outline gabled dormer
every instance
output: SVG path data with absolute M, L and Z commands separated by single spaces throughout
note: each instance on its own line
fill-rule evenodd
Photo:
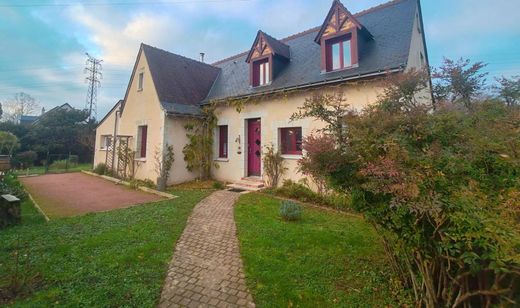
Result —
M 345 7 L 339 0 L 334 0 L 331 8 L 322 26 L 315 39 L 315 42 L 321 45 L 321 68 L 322 72 L 331 72 L 359 66 L 359 52 L 363 41 L 372 39 L 371 35 L 368 31 Z
M 289 46 L 259 30 L 256 38 L 248 55 L 246 61 L 250 66 L 250 86 L 255 87 L 269 85 L 283 68 L 290 59 L 290 51 Z

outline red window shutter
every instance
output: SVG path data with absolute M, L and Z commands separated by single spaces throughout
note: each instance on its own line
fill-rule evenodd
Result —
M 332 55 L 332 44 L 329 42 L 327 42 L 326 45 L 326 56 L 325 54 L 326 60 L 326 71 L 331 71 L 332 69 L 332 60 L 333 62 Z
M 222 158 L 227 158 L 228 156 L 228 126 L 226 125 L 224 126 L 219 126 L 219 157 Z
M 146 153 L 147 137 L 147 126 L 141 126 L 141 144 L 140 151 L 141 151 L 140 155 L 142 158 L 146 157 Z
M 253 87 L 254 87 L 258 86 L 260 82 L 259 78 L 260 74 L 260 67 L 259 63 L 255 62 L 254 64 L 253 62 Z

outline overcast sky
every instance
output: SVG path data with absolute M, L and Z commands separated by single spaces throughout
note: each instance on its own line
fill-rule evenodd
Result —
M 87 1 L 65 0 L 0 0 L 0 101 L 11 97 L 17 92 L 23 91 L 33 96 L 47 109 L 67 102 L 78 109 L 85 106 L 87 87 L 83 70 L 87 52 L 103 60 L 103 80 L 98 96 L 98 118 L 102 117 L 118 99 L 123 98 L 139 46 L 143 42 L 178 54 L 197 59 L 199 52 L 205 52 L 208 63 L 249 49 L 259 28 L 275 37 L 282 38 L 322 24 L 333 0 L 99 0 Z M 520 75 L 520 22 L 518 12 L 520 0 L 422 0 L 423 14 L 431 65 L 438 66 L 444 56 L 452 58 L 463 57 L 488 63 L 487 70 L 491 77 L 501 75 Z M 354 13 L 385 2 L 385 0 L 342 0 L 346 7 Z

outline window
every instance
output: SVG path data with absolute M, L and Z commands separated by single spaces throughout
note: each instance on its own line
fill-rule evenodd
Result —
M 282 154 L 289 155 L 302 155 L 302 127 L 293 127 L 291 128 L 280 128 L 280 138 L 281 148 Z
M 327 54 L 327 71 L 331 71 L 343 69 L 352 66 L 352 58 L 351 41 L 349 36 L 343 36 L 339 38 L 332 39 L 326 42 Z
M 270 82 L 271 77 L 270 72 L 270 66 L 269 59 L 262 59 L 264 60 L 260 60 L 253 63 L 253 86 L 261 86 L 269 84 Z
M 112 136 L 110 135 L 102 135 L 101 138 L 100 147 L 102 150 L 106 150 L 107 149 L 111 146 L 112 140 Z
M 147 147 L 146 149 L 147 143 L 147 126 L 138 126 L 137 146 L 136 153 L 139 159 L 140 158 L 146 158 L 146 153 Z
M 218 127 L 219 131 L 219 158 L 227 158 L 228 156 L 228 127 L 227 125 L 223 125 Z
M 145 72 L 140 72 L 138 78 L 138 91 L 144 90 L 143 89 L 144 73 Z

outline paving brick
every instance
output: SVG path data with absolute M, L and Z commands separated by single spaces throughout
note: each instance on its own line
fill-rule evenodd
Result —
M 209 306 L 226 307 L 255 307 L 254 303 L 245 283 L 243 268 L 240 256 L 233 211 L 234 204 L 238 198 L 239 194 L 227 191 L 217 191 L 196 205 L 184 231 L 175 248 L 161 296 L 160 307 L 168 307 L 165 305 L 180 305 L 184 307 L 205 307 Z

